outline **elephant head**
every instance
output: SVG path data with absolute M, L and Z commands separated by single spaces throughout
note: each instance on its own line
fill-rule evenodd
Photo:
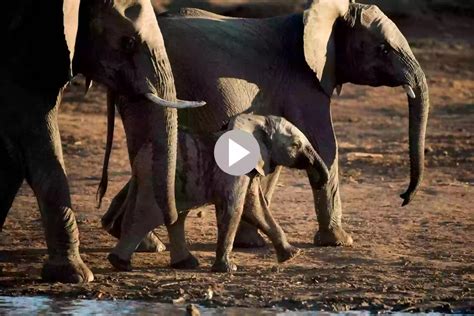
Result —
M 348 82 L 356 84 L 375 86 L 403 86 L 408 95 L 409 115 L 410 178 L 409 188 L 401 196 L 403 200 L 403 205 L 407 205 L 413 198 L 421 183 L 424 169 L 424 153 L 425 139 L 430 103 L 427 82 L 423 71 L 411 50 L 407 41 L 396 26 L 377 6 L 358 4 L 348 0 L 320 0 L 311 2 L 304 14 L 304 51 L 306 62 L 315 73 L 324 92 L 329 96 L 333 93 L 334 88 L 341 89 L 343 84 Z
M 197 102 L 176 101 L 174 81 L 162 36 L 154 14 L 153 8 L 149 0 L 83 0 L 80 7 L 79 18 L 79 28 L 77 34 L 76 48 L 74 58 L 74 72 L 83 74 L 89 79 L 103 83 L 110 89 L 123 95 L 135 98 L 145 98 L 159 105 L 176 108 L 184 108 L 200 106 L 204 104 Z
M 230 128 L 243 130 L 253 135 L 259 143 L 261 158 L 255 170 L 261 175 L 265 176 L 273 172 L 277 165 L 298 169 L 307 170 L 310 166 L 314 166 L 318 172 L 319 176 L 318 188 L 324 187 L 329 177 L 329 172 L 326 165 L 303 133 L 295 126 L 284 118 L 276 116 L 263 116 L 248 114 L 240 114 L 233 119 L 229 126 Z
M 108 96 L 109 107 L 114 105 L 118 95 L 126 97 L 132 102 L 151 112 L 150 118 L 153 122 L 153 168 L 155 172 L 155 190 L 158 205 L 167 216 L 168 223 L 173 223 L 177 218 L 174 194 L 174 186 L 177 144 L 177 112 L 171 108 L 185 108 L 203 106 L 202 102 L 177 101 L 173 75 L 162 36 L 150 0 L 82 0 L 79 13 L 79 22 L 73 66 L 76 73 L 83 73 L 86 77 L 86 90 L 92 80 L 105 84 L 109 90 Z M 100 195 L 105 193 L 106 183 L 102 182 Z

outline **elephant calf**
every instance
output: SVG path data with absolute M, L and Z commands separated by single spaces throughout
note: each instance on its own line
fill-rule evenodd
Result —
M 170 242 L 171 266 L 175 268 L 194 268 L 199 265 L 198 260 L 188 251 L 185 239 L 184 225 L 187 214 L 191 210 L 211 203 L 215 205 L 217 216 L 218 236 L 215 262 L 211 270 L 218 272 L 234 271 L 238 268 L 229 258 L 237 229 L 242 215 L 245 220 L 255 225 L 270 238 L 275 248 L 279 262 L 284 262 L 296 256 L 300 250 L 289 244 L 283 231 L 271 214 L 260 185 L 260 177 L 271 173 L 277 165 L 306 170 L 310 166 L 314 166 L 319 171 L 321 187 L 326 184 L 328 177 L 327 167 L 302 132 L 284 118 L 273 116 L 261 116 L 246 114 L 241 114 L 231 121 L 229 129 L 239 129 L 253 134 L 260 146 L 261 159 L 254 171 L 246 175 L 237 177 L 229 175 L 220 170 L 214 159 L 213 153 L 215 142 L 222 133 L 207 135 L 192 134 L 182 131 L 178 135 L 179 139 L 176 184 L 176 197 L 179 214 L 178 221 L 172 225 L 167 226 Z M 154 198 L 152 180 L 152 145 L 144 145 L 137 155 L 132 168 L 132 178 L 127 197 L 123 205 L 125 214 L 122 224 L 122 233 L 119 241 L 108 258 L 112 265 L 119 270 L 132 270 L 130 259 L 136 248 L 148 232 L 165 222 L 163 214 L 157 206 Z

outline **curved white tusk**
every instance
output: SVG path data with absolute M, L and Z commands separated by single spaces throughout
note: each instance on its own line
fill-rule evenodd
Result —
M 85 97 L 87 95 L 89 90 L 92 86 L 93 85 L 93 81 L 90 78 L 86 77 L 85 82 L 85 89 L 84 93 Z
M 336 91 L 338 96 L 341 96 L 342 92 L 342 85 L 337 85 L 336 87 Z
M 186 101 L 178 100 L 175 102 L 165 100 L 152 93 L 148 93 L 144 95 L 146 99 L 147 99 L 155 104 L 160 106 L 173 108 L 180 109 L 195 108 L 203 106 L 207 103 L 203 101 L 196 102 L 192 101 Z
M 415 99 L 416 97 L 416 95 L 414 91 L 410 85 L 405 84 L 404 86 L 403 84 L 403 87 L 405 91 L 410 98 Z

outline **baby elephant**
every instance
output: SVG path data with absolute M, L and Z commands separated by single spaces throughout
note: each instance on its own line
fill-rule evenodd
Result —
M 275 248 L 278 261 L 283 262 L 295 257 L 300 250 L 290 245 L 287 240 L 284 232 L 272 216 L 260 185 L 260 177 L 271 173 L 277 165 L 300 169 L 306 169 L 313 164 L 320 173 L 320 188 L 326 184 L 328 177 L 327 167 L 302 132 L 284 118 L 273 116 L 261 116 L 246 114 L 240 114 L 230 122 L 228 130 L 239 129 L 252 134 L 258 141 L 261 153 L 261 159 L 255 169 L 247 175 L 237 177 L 226 174 L 216 164 L 213 154 L 215 144 L 221 133 L 202 135 L 180 131 L 179 136 L 176 183 L 176 201 L 180 216 L 177 222 L 167 227 L 170 243 L 171 267 L 184 269 L 197 267 L 199 263 L 187 248 L 184 227 L 186 216 L 190 210 L 209 204 L 215 204 L 218 232 L 216 256 L 212 271 L 221 272 L 235 271 L 237 267 L 229 258 L 241 216 L 247 221 L 255 225 L 268 236 Z M 128 195 L 124 204 L 125 210 L 121 238 L 108 257 L 112 265 L 119 270 L 132 270 L 130 259 L 136 248 L 148 232 L 164 223 L 163 215 L 156 204 L 152 187 L 152 176 L 151 145 L 145 145 L 137 155 L 132 168 L 132 178 Z

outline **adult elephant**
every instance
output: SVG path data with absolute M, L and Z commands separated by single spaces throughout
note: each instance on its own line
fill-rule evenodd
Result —
M 154 145 L 154 155 L 161 158 L 153 166 L 163 179 L 174 179 L 176 152 L 176 138 L 177 120 L 176 111 L 164 107 L 179 107 L 194 106 L 200 104 L 177 101 L 172 71 L 150 0 L 114 1 L 91 0 L 37 1 L 10 1 L 3 5 L 2 35 L 9 48 L 2 49 L 0 61 L 0 180 L 0 227 L 2 227 L 17 191 L 25 178 L 31 187 L 38 201 L 44 227 L 49 256 L 42 270 L 42 278 L 47 281 L 77 282 L 89 282 L 93 280 L 93 275 L 79 255 L 79 233 L 71 205 L 69 189 L 65 171 L 57 119 L 59 106 L 64 88 L 72 76 L 72 63 L 74 58 L 74 70 L 84 74 L 89 78 L 107 85 L 111 91 L 118 91 L 133 99 L 145 99 L 159 107 L 147 107 L 157 124 L 156 135 L 161 135 Z M 166 211 L 171 222 L 177 215 L 174 199 L 174 183 L 163 181 L 157 184 L 159 206 Z
M 409 118 L 410 183 L 405 193 L 401 195 L 404 206 L 411 201 L 420 185 L 423 176 L 425 135 L 429 109 L 428 88 L 424 73 L 412 52 L 407 41 L 392 21 L 373 5 L 363 5 L 344 0 L 321 0 L 312 2 L 304 13 L 266 19 L 239 19 L 226 17 L 195 9 L 182 9 L 179 13 L 158 17 L 175 76 L 178 96 L 182 97 L 204 99 L 209 105 L 203 108 L 180 112 L 180 123 L 199 131 L 217 131 L 233 116 L 243 112 L 250 112 L 283 116 L 303 131 L 320 154 L 330 170 L 329 183 L 321 190 L 316 189 L 317 173 L 313 168 L 307 170 L 313 192 L 319 227 L 314 239 L 315 244 L 321 246 L 352 245 L 352 238 L 343 229 L 341 223 L 342 211 L 340 199 L 338 173 L 338 150 L 330 109 L 331 94 L 336 87 L 340 90 L 345 82 L 374 86 L 404 86 L 408 94 Z M 124 187 L 103 219 L 104 226 L 111 228 L 120 222 L 119 205 L 128 187 Z M 267 198 L 271 197 L 279 172 L 268 179 Z M 243 233 L 256 236 L 255 230 Z M 180 38 L 179 44 L 170 39 Z

